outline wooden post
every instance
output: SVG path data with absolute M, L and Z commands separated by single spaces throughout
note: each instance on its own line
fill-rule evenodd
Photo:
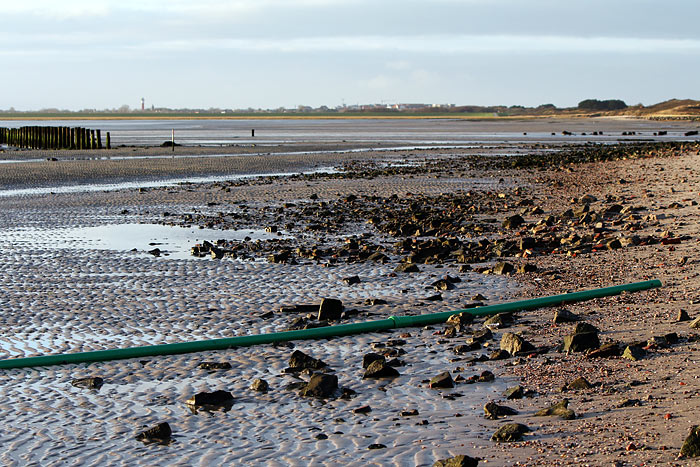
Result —
M 255 129 L 252 129 L 251 132 L 251 137 L 255 137 Z
M 174 131 L 174 129 L 172 129 L 171 138 L 171 146 L 173 153 L 175 149 Z
M 102 149 L 103 148 L 102 144 L 101 135 L 101 130 L 97 129 L 96 132 L 97 143 L 97 147 L 98 149 Z
M 106 132 L 106 149 L 111 149 L 111 145 L 110 132 Z

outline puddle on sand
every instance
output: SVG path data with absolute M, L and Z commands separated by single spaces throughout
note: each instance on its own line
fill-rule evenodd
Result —
M 194 244 L 205 240 L 214 242 L 220 239 L 241 241 L 248 237 L 253 240 L 272 240 L 290 238 L 281 234 L 249 229 L 243 230 L 222 230 L 191 228 L 153 224 L 117 224 L 88 227 L 51 229 L 36 229 L 26 228 L 3 231 L 3 240 L 0 244 L 0 249 L 11 249 L 18 244 L 31 245 L 39 249 L 75 249 L 129 251 L 135 249 L 142 254 L 157 248 L 161 251 L 161 255 L 176 259 L 193 259 L 189 251 Z

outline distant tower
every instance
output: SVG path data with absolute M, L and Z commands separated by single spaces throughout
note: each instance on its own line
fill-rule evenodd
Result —
M 142 96 L 141 101 L 141 110 L 144 111 L 145 109 L 145 100 Z

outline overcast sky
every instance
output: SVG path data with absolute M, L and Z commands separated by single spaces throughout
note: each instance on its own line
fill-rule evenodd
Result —
M 142 96 L 148 106 L 179 108 L 266 108 L 374 103 L 438 103 L 534 106 L 547 103 L 570 107 L 587 98 L 621 98 L 629 104 L 652 104 L 671 98 L 700 98 L 700 3 L 696 0 L 143 0 L 0 0 L 3 21 L 0 27 L 0 109 L 93 108 L 139 107 Z

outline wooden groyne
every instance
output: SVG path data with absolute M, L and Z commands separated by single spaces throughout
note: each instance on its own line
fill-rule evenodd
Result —
M 106 145 L 102 143 L 101 131 L 79 127 L 72 128 L 66 127 L 31 126 L 16 128 L 8 128 L 0 127 L 0 144 L 21 148 L 36 149 L 111 149 L 110 133 L 106 131 Z

